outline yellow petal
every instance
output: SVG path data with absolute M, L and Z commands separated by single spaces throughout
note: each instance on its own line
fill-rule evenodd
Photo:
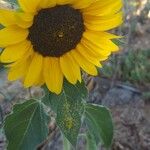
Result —
M 15 20 L 16 18 L 15 23 L 15 24 L 19 26 L 20 27 L 25 28 L 29 28 L 31 25 L 32 27 L 34 16 L 33 14 L 25 13 L 16 13 L 15 16 Z
M 43 65 L 43 56 L 37 53 L 36 52 L 29 67 L 29 69 L 25 79 L 24 84 L 25 87 L 29 87 L 33 85 L 38 81 L 39 77 L 41 74 L 42 69 Z
M 100 17 L 98 16 L 89 16 L 85 15 L 84 18 L 85 23 L 83 24 L 85 25 L 87 29 L 97 31 L 104 31 L 112 29 L 118 26 L 123 23 L 122 16 L 123 16 L 122 12 L 119 12 L 119 13 L 109 16 Z
M 91 63 L 85 59 L 80 55 L 80 53 L 75 50 L 74 50 L 70 52 L 72 56 L 83 70 L 89 74 L 91 75 L 95 75 L 93 76 L 97 75 L 98 72 L 97 71 L 96 67 Z
M 14 13 L 14 11 L 10 10 L 5 10 L 7 9 L 3 10 L 5 9 L 0 9 L 0 23 L 5 26 L 8 26 L 14 24 L 15 20 Z
M 45 58 L 44 59 L 44 78 L 47 86 L 50 91 L 56 93 L 56 94 L 60 94 L 61 90 L 62 90 L 63 80 L 63 75 L 60 67 L 59 58 L 49 57 Z
M 25 53 L 23 56 L 23 57 L 12 63 L 7 64 L 7 67 L 13 67 L 18 65 L 22 63 L 22 62 L 28 60 L 26 59 L 31 60 L 32 60 L 32 59 L 34 55 L 34 53 L 33 46 L 30 46 L 30 47 Z
M 79 66 L 75 61 L 72 56 L 68 53 L 66 54 L 61 57 L 60 58 L 60 63 L 61 69 L 66 78 L 70 83 L 75 84 L 77 83 L 77 80 L 81 81 L 81 74 Z
M 117 13 L 122 8 L 123 4 L 122 0 L 114 0 L 116 1 L 112 0 L 106 0 L 108 1 L 99 0 L 101 1 L 97 1 L 91 5 L 89 6 L 91 7 L 86 8 L 83 10 L 82 11 L 85 16 L 86 13 L 86 15 L 101 16 L 107 16 Z
M 94 0 L 73 0 L 75 1 L 71 2 L 72 7 L 74 7 L 76 9 L 82 9 L 87 7 L 91 4 L 92 4 Z
M 44 78 L 41 72 L 41 76 L 40 74 L 39 78 L 35 84 L 32 85 L 36 86 L 40 86 L 44 85 L 45 81 L 44 82 Z
M 28 22 L 22 21 L 20 20 L 18 24 L 17 25 L 22 28 L 26 29 L 32 26 L 33 22 L 31 21 L 32 22 Z
M 63 5 L 70 4 L 75 0 L 57 0 L 57 4 L 59 5 Z
M 26 40 L 22 42 L 17 44 L 6 47 L 4 51 L 2 52 L 1 57 L 1 62 L 6 63 L 14 62 L 23 57 L 24 55 L 29 49 L 31 45 L 31 42 L 30 42 Z
M 107 40 L 110 39 L 108 40 L 112 39 L 123 38 L 120 36 L 118 36 L 107 32 L 99 31 L 86 30 L 85 33 L 89 33 L 90 34 L 99 36 L 99 38 L 105 39 Z
M 0 47 L 5 47 L 10 45 L 19 43 L 23 41 L 27 38 L 29 32 L 27 31 L 29 30 L 18 28 L 20 27 L 14 26 L 10 26 L 5 28 L 1 30 L 0 31 Z
M 5 26 L 16 25 L 18 25 L 20 27 L 27 28 L 31 26 L 33 21 L 33 17 L 35 17 L 31 14 L 24 13 L 20 12 L 17 12 L 12 10 L 8 10 L 0 9 L 0 23 Z
M 85 48 L 82 44 L 78 44 L 78 46 L 76 48 L 77 51 L 81 54 L 83 58 L 95 65 L 99 67 L 101 67 L 100 60 L 97 58 L 92 56 L 91 54 L 86 47 Z
M 18 63 L 12 67 L 10 69 L 8 73 L 8 80 L 13 81 L 19 79 L 24 78 L 24 77 L 26 74 L 28 69 L 31 62 L 31 59 L 27 58 L 29 59 L 24 59 L 22 60 Z
M 19 4 L 23 10 L 23 11 L 33 13 L 37 12 L 37 11 L 39 8 L 40 2 L 43 0 L 18 0 Z
M 48 8 L 56 6 L 56 0 L 42 0 L 39 5 L 40 8 Z
M 101 53 L 105 56 L 111 55 L 110 54 L 111 51 L 114 51 L 117 50 L 115 51 L 119 50 L 119 47 L 112 42 L 112 41 L 108 39 L 103 37 L 104 38 L 99 37 L 99 36 L 98 34 L 94 34 L 94 32 L 85 32 L 83 36 L 90 42 L 95 45 L 101 49 L 100 52 L 103 52 Z
M 105 58 L 108 57 L 111 53 L 111 51 L 110 50 L 106 50 L 102 49 L 98 44 L 100 43 L 97 43 L 95 44 L 92 39 L 89 40 L 85 38 L 82 39 L 82 44 L 86 47 L 87 47 L 92 50 L 93 50 L 94 53 L 98 55 L 97 56 L 104 58 L 103 57 Z
M 87 39 L 83 38 L 82 37 L 81 44 L 88 50 L 86 51 L 90 51 L 89 52 L 93 57 L 98 58 L 101 60 L 106 60 L 103 58 L 105 58 L 100 51 L 101 49 L 100 48 L 95 46 L 95 45 L 90 43 Z
M 18 12 L 20 13 L 16 12 L 15 16 L 16 14 L 16 16 L 24 21 L 29 22 L 33 20 L 34 18 L 34 14 L 30 13 L 28 13 Z
M 44 67 L 42 69 L 41 73 L 40 73 L 39 77 L 36 82 L 33 84 L 34 86 L 41 86 L 44 85 L 45 82 L 45 80 L 44 81 L 43 70 L 44 70 Z M 44 63 L 44 62 L 43 62 Z M 43 65 L 44 65 L 44 64 Z
M 101 8 L 107 5 L 112 3 L 113 2 L 115 1 L 113 0 L 95 0 L 97 1 L 93 1 L 93 3 L 88 7 L 84 9 L 84 11 L 87 10 L 87 11 L 94 10 Z M 118 0 L 116 0 L 116 1 L 117 1 Z

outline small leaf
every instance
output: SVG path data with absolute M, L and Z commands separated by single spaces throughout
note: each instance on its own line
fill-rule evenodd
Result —
M 48 124 L 50 120 L 50 119 L 47 115 L 47 114 L 44 110 L 43 105 L 41 102 L 34 100 L 29 100 L 24 103 L 15 105 L 13 109 L 13 113 L 6 117 L 4 127 L 5 132 L 8 142 L 8 150 L 35 150 L 37 145 L 41 143 L 47 137 L 48 133 Z
M 42 101 L 45 105 L 50 107 L 55 113 L 57 112 L 57 108 L 60 100 L 61 98 L 61 94 L 59 95 L 57 95 L 49 91 L 49 90 L 46 86 L 45 84 L 43 87 L 42 87 L 45 93 L 45 95 L 42 100 Z
M 92 135 L 89 133 L 88 132 L 86 137 L 87 143 L 87 150 L 97 150 L 97 147 L 96 142 L 93 136 L 94 135 Z
M 78 83 L 75 85 L 70 84 L 70 83 L 65 80 L 64 83 L 64 87 L 62 93 L 59 95 L 54 94 L 49 91 L 48 90 L 45 86 L 44 90 L 46 94 L 43 100 L 44 104 L 49 106 L 56 112 L 57 116 L 56 120 L 58 124 L 58 125 L 63 133 L 71 144 L 75 146 L 77 141 L 77 138 L 81 124 L 81 118 L 84 110 L 83 103 L 82 101 L 86 99 L 88 93 L 86 88 L 84 84 L 84 82 L 80 83 Z
M 80 83 L 75 84 L 77 85 L 73 85 L 69 83 L 65 79 L 64 84 L 63 90 L 65 91 L 66 95 L 70 96 L 71 98 L 72 99 L 81 101 L 86 99 L 88 94 L 87 88 L 85 86 L 84 82 Z M 45 95 L 42 101 L 45 105 L 50 107 L 53 111 L 57 112 L 57 108 L 59 103 L 61 100 L 62 99 L 64 98 L 64 92 L 63 92 L 59 95 L 57 95 L 49 91 L 49 90 L 46 86 L 45 84 L 43 87 L 45 94 Z
M 62 133 L 63 143 L 63 150 L 71 150 L 71 146 L 72 147 L 70 143 Z
M 80 84 L 78 81 L 78 83 L 74 85 L 69 83 L 69 82 L 65 80 L 64 83 L 64 90 L 68 96 L 71 96 L 71 98 L 76 99 L 82 101 L 80 100 L 85 100 L 86 99 L 88 95 L 88 91 L 85 85 L 84 81 L 83 80 Z
M 126 43 L 124 39 L 114 39 L 112 40 L 116 45 L 121 46 L 125 45 Z
M 86 104 L 85 111 L 86 122 L 89 129 L 90 133 L 94 133 L 92 134 L 94 135 L 96 140 L 97 140 L 97 138 L 103 143 L 105 147 L 110 147 L 112 143 L 113 135 L 113 126 L 112 119 L 110 113 L 108 109 L 102 106 L 89 104 Z

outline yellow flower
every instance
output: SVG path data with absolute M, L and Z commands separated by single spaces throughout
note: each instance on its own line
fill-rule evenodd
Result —
M 2 63 L 8 63 L 9 70 L 8 79 L 13 80 L 22 79 L 26 88 L 35 85 L 41 85 L 46 84 L 50 91 L 59 94 L 62 88 L 64 76 L 70 83 L 75 84 L 81 80 L 81 69 L 91 75 L 97 75 L 97 71 L 96 66 L 101 67 L 101 61 L 106 60 L 111 53 L 118 50 L 118 46 L 113 43 L 111 39 L 118 38 L 118 36 L 105 32 L 118 26 L 122 23 L 122 0 L 18 0 L 20 6 L 23 11 L 5 10 L 0 9 L 0 23 L 5 27 L 0 32 L 0 47 L 5 48 L 0 57 Z

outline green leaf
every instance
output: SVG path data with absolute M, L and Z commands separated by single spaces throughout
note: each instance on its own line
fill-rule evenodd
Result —
M 66 94 L 75 100 L 76 100 L 76 99 L 80 101 L 83 100 L 87 99 L 88 93 L 88 91 L 83 80 L 81 83 L 79 81 L 78 83 L 74 85 L 69 83 L 69 82 L 65 80 L 64 83 L 64 90 Z
M 59 95 L 52 93 L 45 87 L 44 89 L 45 93 L 45 96 L 43 100 L 44 104 L 49 106 L 56 112 L 57 116 L 56 120 L 58 125 L 63 133 L 72 145 L 76 145 L 78 135 L 81 124 L 81 118 L 84 110 L 83 103 L 83 99 L 84 101 L 87 97 L 88 92 L 84 84 L 84 82 L 80 83 L 78 83 L 75 85 L 70 84 L 70 83 L 65 80 L 64 82 L 64 86 L 61 94 Z
M 116 45 L 121 46 L 125 45 L 126 43 L 124 39 L 122 38 L 120 39 L 114 39 L 112 40 Z
M 110 113 L 108 109 L 102 106 L 89 104 L 86 104 L 85 108 L 85 112 L 86 122 L 89 129 L 90 133 L 94 133 L 92 134 L 94 135 L 96 140 L 97 140 L 97 138 L 101 141 L 104 146 L 108 148 L 109 147 L 111 146 L 113 137 L 113 126 L 112 119 Z
M 49 90 L 46 86 L 45 84 L 42 88 L 43 88 L 45 95 L 42 100 L 42 101 L 45 105 L 50 107 L 55 113 L 57 113 L 57 109 L 59 102 L 61 98 L 61 94 L 59 95 L 57 95 L 49 91 Z
M 62 133 L 63 143 L 63 150 L 71 150 L 71 146 L 72 147 L 70 143 Z
M 10 150 L 35 150 L 37 145 L 41 143 L 44 139 L 45 140 L 48 134 L 48 124 L 50 120 L 50 119 L 47 114 L 44 110 L 43 105 L 41 102 L 34 100 L 29 100 L 24 103 L 15 105 L 13 109 L 13 113 L 8 116 L 7 117 L 5 120 L 4 128 L 6 136 L 8 141 L 8 145 L 7 149 Z
M 93 136 L 94 135 L 92 135 L 89 133 L 88 132 L 86 137 L 87 143 L 87 150 L 97 150 L 97 147 L 96 142 Z

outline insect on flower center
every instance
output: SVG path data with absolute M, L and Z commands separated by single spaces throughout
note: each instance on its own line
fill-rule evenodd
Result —
M 82 35 L 84 31 L 84 24 L 82 15 L 80 11 L 75 9 L 68 5 L 64 5 L 62 6 L 56 6 L 52 8 L 43 9 L 39 11 L 37 15 L 34 18 L 33 24 L 29 29 L 29 34 L 28 38 L 31 42 L 35 51 L 39 53 L 44 56 L 59 57 L 66 53 L 75 48 L 80 41 L 82 37 Z

